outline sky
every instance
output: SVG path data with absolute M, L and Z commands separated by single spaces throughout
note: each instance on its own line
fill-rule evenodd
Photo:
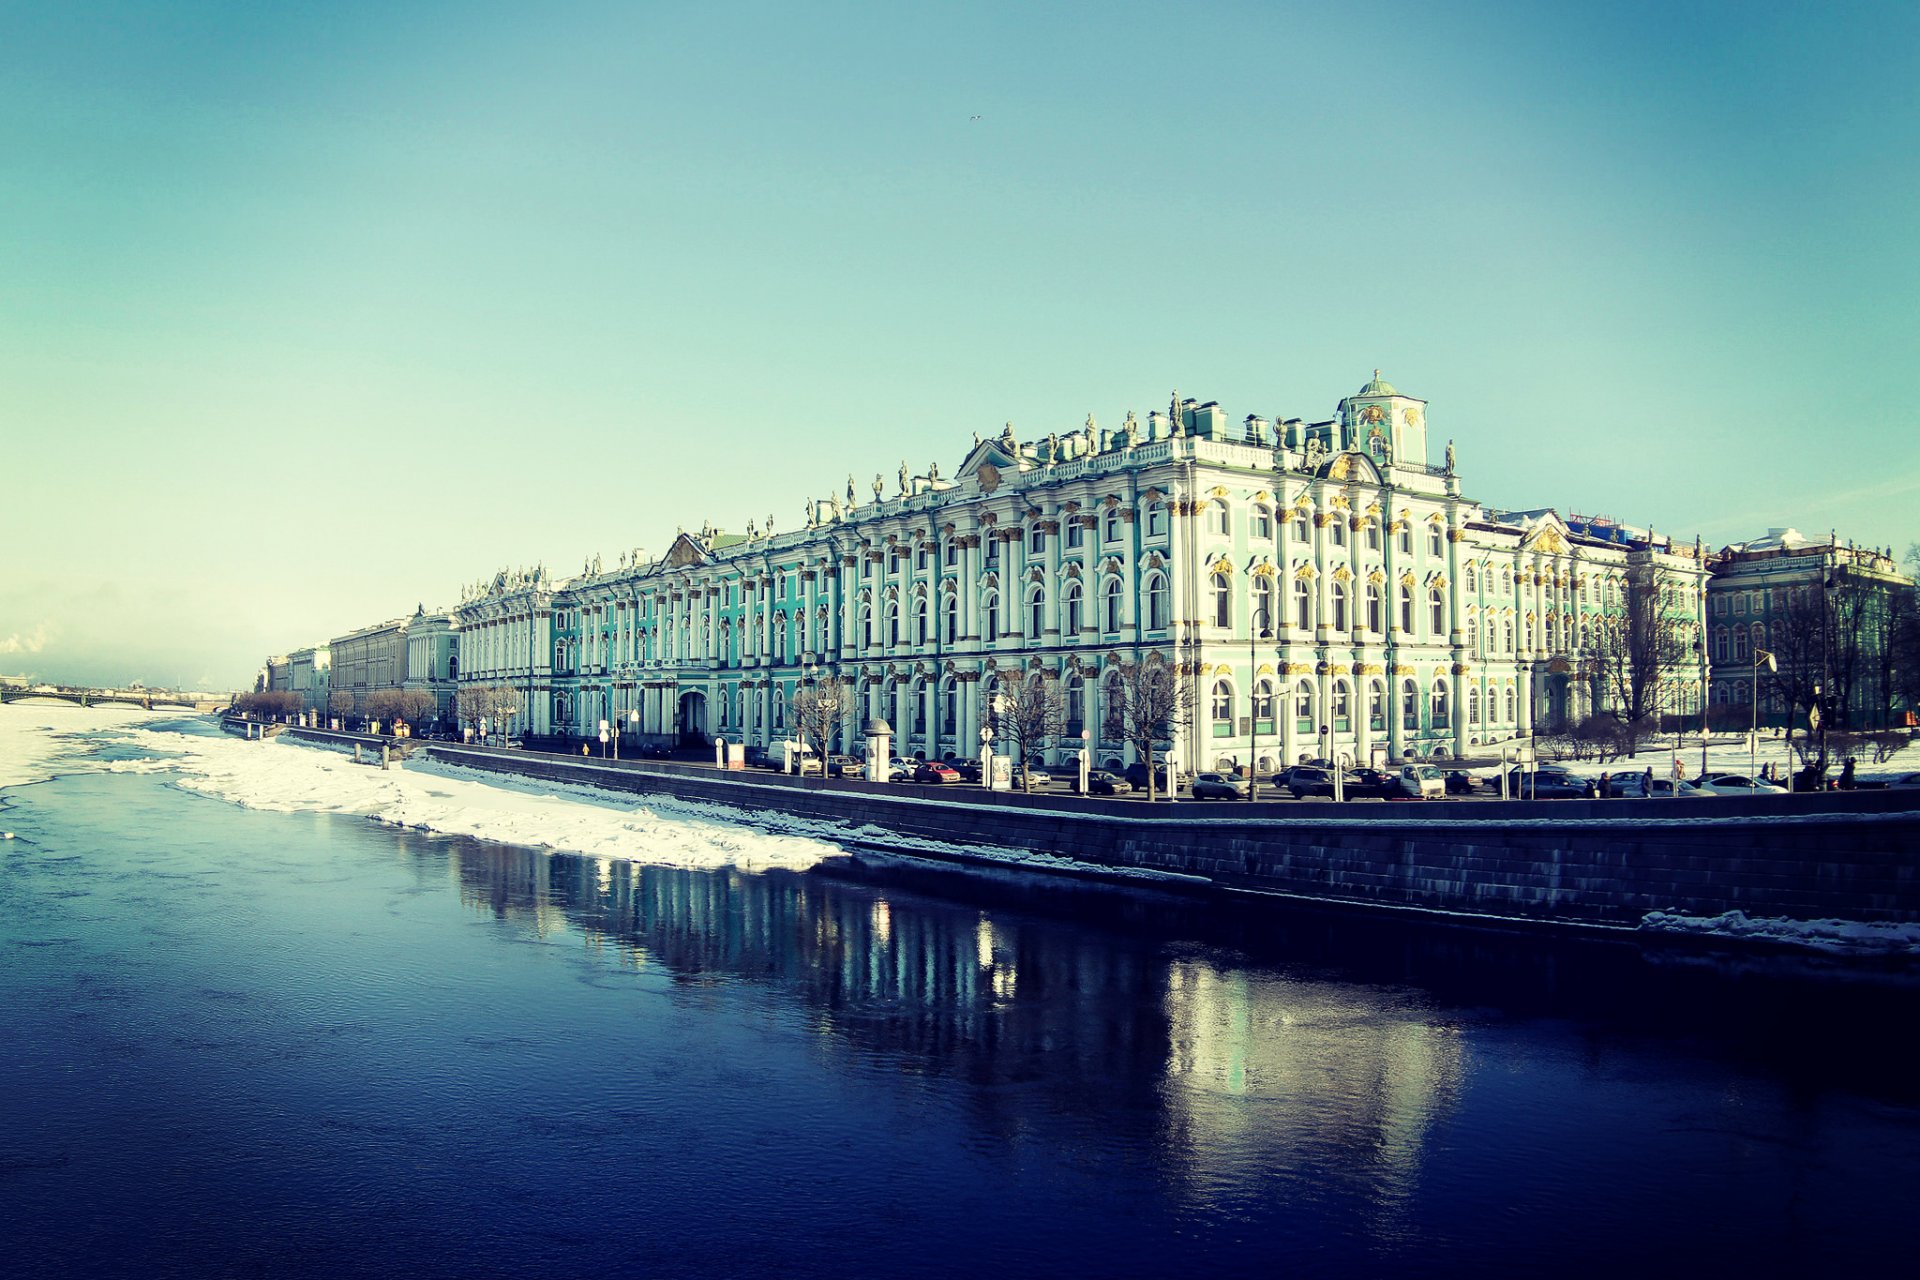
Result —
M 664 549 L 678 527 L 800 526 L 807 501 L 907 463 L 952 472 L 977 432 L 1042 436 L 1194 396 L 1243 416 L 1326 418 L 1377 369 L 1428 407 L 1435 454 L 1453 439 L 1467 495 L 1490 506 L 1602 514 L 1719 546 L 1781 525 L 1903 551 L 1920 537 L 1920 7 L 1909 4 L 940 4 L 0 3 L 0 672 L 79 682 L 247 686 L 265 657 L 457 597 L 495 569 Z

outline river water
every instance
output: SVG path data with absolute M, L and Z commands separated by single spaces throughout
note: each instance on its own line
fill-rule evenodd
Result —
M 1317 913 L 1244 912 L 1151 894 L 851 865 L 819 840 L 724 833 L 702 816 L 528 796 L 502 807 L 496 824 L 525 842 L 529 812 L 566 837 L 547 850 L 440 831 L 480 806 L 448 778 L 408 779 L 440 804 L 389 795 L 329 813 L 325 790 L 397 785 L 324 751 L 222 738 L 200 722 L 85 718 L 47 710 L 15 742 L 0 845 L 0 1273 L 8 1276 L 975 1275 L 1834 1275 L 1913 1265 L 1920 1170 L 1920 1098 L 1911 1049 L 1920 997 L 1887 971 L 1494 935 Z

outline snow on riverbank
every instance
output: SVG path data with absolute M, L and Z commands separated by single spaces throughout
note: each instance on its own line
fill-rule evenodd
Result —
M 824 840 L 764 831 L 722 817 L 675 813 L 666 807 L 576 788 L 503 788 L 434 767 L 358 765 L 347 754 L 276 738 L 264 742 L 142 726 L 146 713 L 106 720 L 90 710 L 50 708 L 47 715 L 0 722 L 0 780 L 14 784 L 78 770 L 161 775 L 180 788 L 245 807 L 280 812 L 324 812 L 355 815 L 396 827 L 644 863 L 689 868 L 804 869 L 839 851 Z M 106 744 L 137 748 L 142 756 L 132 759 L 88 758 Z
M 1920 924 L 1872 923 L 1830 919 L 1803 921 L 1781 918 L 1749 918 L 1744 912 L 1736 911 L 1713 917 L 1698 917 L 1669 912 L 1650 912 L 1641 922 L 1642 931 L 1714 939 L 1733 939 L 1763 942 L 1844 955 L 1891 955 L 1920 953 Z

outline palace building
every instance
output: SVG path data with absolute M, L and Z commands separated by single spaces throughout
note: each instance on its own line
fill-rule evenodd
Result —
M 792 700 L 808 681 L 834 675 L 856 691 L 837 748 L 851 745 L 862 720 L 890 721 L 898 754 L 934 759 L 977 755 L 996 683 L 1046 673 L 1061 681 L 1069 723 L 1042 757 L 1064 761 L 1087 738 L 1097 765 L 1133 763 L 1119 725 L 1115 672 L 1129 662 L 1164 663 L 1188 686 L 1193 712 L 1161 745 L 1186 771 L 1249 765 L 1263 773 L 1307 757 L 1452 759 L 1613 706 L 1601 652 L 1649 609 L 1675 643 L 1646 678 L 1663 713 L 1700 713 L 1705 576 L 1702 552 L 1642 530 L 1485 507 L 1464 495 L 1451 444 L 1429 458 L 1427 405 L 1374 375 L 1328 421 L 1229 419 L 1220 405 L 1175 398 L 1166 411 L 1024 441 L 1009 427 L 972 445 L 950 475 L 936 467 L 809 500 L 801 529 L 681 532 L 657 559 L 637 551 L 559 582 L 540 571 L 501 574 L 469 588 L 458 606 L 459 680 L 521 690 L 526 732 L 591 737 L 606 719 L 633 745 L 700 744 L 719 738 L 769 746 L 793 734 Z

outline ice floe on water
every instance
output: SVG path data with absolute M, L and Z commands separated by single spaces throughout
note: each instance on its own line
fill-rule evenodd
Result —
M 1784 918 L 1753 918 L 1738 910 L 1709 918 L 1670 912 L 1649 912 L 1641 922 L 1642 931 L 1706 938 L 1720 938 L 1764 942 L 1837 954 L 1860 955 L 1920 953 L 1920 924 L 1852 921 L 1837 919 L 1803 921 Z
M 689 868 L 804 869 L 840 851 L 826 839 L 755 827 L 733 811 L 690 812 L 672 802 L 661 803 L 582 788 L 498 785 L 429 764 L 356 764 L 348 754 L 278 738 L 262 742 L 225 735 L 181 732 L 156 722 L 180 719 L 135 711 L 127 716 L 95 709 L 49 707 L 0 720 L 0 786 L 16 785 L 78 770 L 162 775 L 181 788 L 255 810 L 349 814 L 407 829 L 654 864 Z

